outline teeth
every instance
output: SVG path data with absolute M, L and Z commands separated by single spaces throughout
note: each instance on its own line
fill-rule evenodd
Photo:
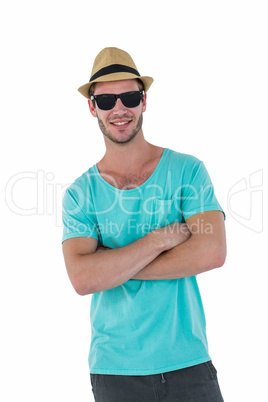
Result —
M 129 123 L 129 121 L 125 121 L 127 122 L 121 122 L 113 123 L 114 125 L 119 126 L 125 125 Z

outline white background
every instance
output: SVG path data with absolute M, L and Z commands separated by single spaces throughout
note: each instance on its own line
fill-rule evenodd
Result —
M 267 223 L 263 209 L 267 199 L 267 151 L 268 61 L 267 57 L 268 17 L 266 1 L 247 1 L 225 0 L 145 2 L 67 0 L 25 1 L 12 0 L 2 3 L 0 13 L 1 47 L 1 198 L 2 227 L 1 274 L 1 333 L 0 352 L 2 401 L 77 401 L 81 402 L 92 401 L 87 362 L 90 337 L 89 312 L 91 296 L 79 297 L 72 288 L 65 270 L 61 249 L 61 198 L 66 186 L 100 159 L 104 151 L 104 144 L 96 122 L 89 113 L 86 100 L 77 92 L 77 88 L 89 80 L 93 61 L 98 52 L 106 46 L 117 46 L 130 53 L 142 75 L 151 75 L 156 80 L 148 93 L 148 106 L 144 119 L 144 135 L 152 143 L 195 155 L 204 161 L 210 173 L 219 200 L 225 210 L 228 241 L 228 257 L 224 268 L 200 275 L 199 281 L 206 312 L 210 353 L 217 368 L 222 391 L 226 402 L 266 401 L 267 321 Z

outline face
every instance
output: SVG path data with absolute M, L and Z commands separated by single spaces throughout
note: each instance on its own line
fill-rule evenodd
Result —
M 95 102 L 95 108 L 91 100 L 88 101 L 90 110 L 93 116 L 98 118 L 99 126 L 105 138 L 117 144 L 123 144 L 128 143 L 134 139 L 141 131 L 143 118 L 142 114 L 146 109 L 146 93 L 143 100 L 137 107 L 131 108 L 126 108 L 118 97 L 115 107 L 110 110 L 100 110 Z M 97 83 L 95 89 L 95 95 L 106 94 L 120 94 L 126 92 L 139 90 L 139 88 L 136 80 L 125 80 L 121 81 L 115 81 L 111 82 Z

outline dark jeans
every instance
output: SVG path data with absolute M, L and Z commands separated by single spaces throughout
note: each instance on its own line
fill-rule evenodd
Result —
M 223 402 L 223 400 L 217 378 L 217 372 L 211 361 L 205 363 L 183 369 L 155 375 L 141 376 L 109 375 L 91 374 L 91 381 L 93 393 L 96 402 L 158 402 L 162 401 L 167 402 Z

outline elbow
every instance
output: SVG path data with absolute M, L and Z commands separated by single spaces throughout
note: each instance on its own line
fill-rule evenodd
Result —
M 226 259 L 226 254 L 225 256 L 223 255 L 218 255 L 216 259 L 215 257 L 214 268 L 219 268 L 223 267 L 224 264 Z
M 76 271 L 76 274 L 69 274 L 69 277 L 73 287 L 76 292 L 79 296 L 85 296 L 91 294 L 96 293 L 95 287 L 93 281 L 89 280 L 88 278 L 86 279 L 82 273 L 77 273 Z
M 218 268 L 222 267 L 224 265 L 226 258 L 226 247 L 225 243 L 223 243 L 216 241 L 209 241 L 204 246 L 204 242 L 201 246 L 199 258 L 199 262 L 200 272 L 204 272 L 212 270 Z
M 75 277 L 70 275 L 69 276 L 70 280 L 73 287 L 76 293 L 80 296 L 84 296 L 88 294 L 90 294 L 89 293 L 85 287 L 84 283 L 76 276 Z
M 88 254 L 80 254 L 74 253 L 70 255 L 66 251 L 65 260 L 65 264 L 67 271 L 69 279 L 76 293 L 81 296 L 85 296 L 93 293 L 97 293 L 98 283 L 97 278 L 93 264 L 92 264 Z
M 85 287 L 81 284 L 73 284 L 74 289 L 79 296 L 85 296 L 87 295 L 92 293 L 89 290 L 85 289 Z
M 211 254 L 212 255 L 211 264 L 212 268 L 222 268 L 226 260 L 226 247 L 221 246 L 214 249 Z
M 84 296 L 92 294 L 97 292 L 96 286 L 94 286 L 94 283 L 85 281 L 83 278 L 76 278 L 71 281 L 74 288 L 74 289 L 79 296 Z

